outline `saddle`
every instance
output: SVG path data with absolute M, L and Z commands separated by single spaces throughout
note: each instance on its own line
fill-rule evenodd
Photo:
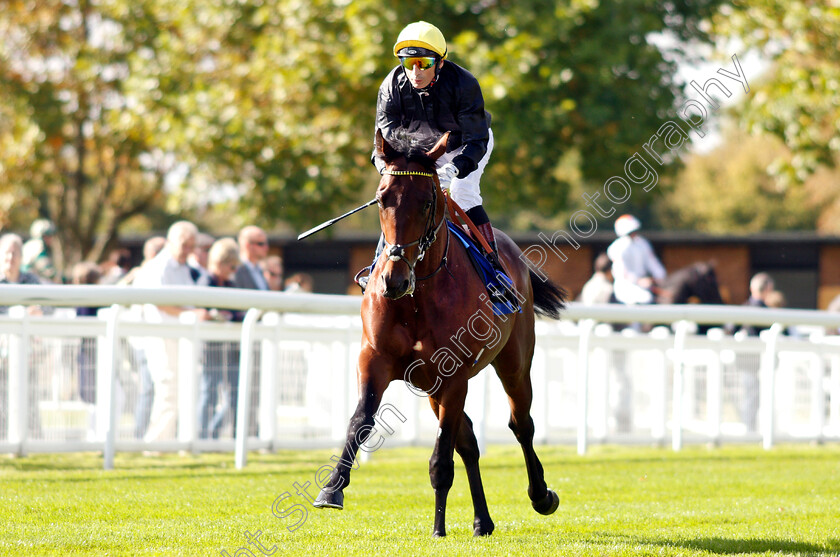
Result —
M 502 315 L 521 312 L 522 308 L 511 278 L 492 264 L 471 236 L 466 233 L 462 227 L 447 219 L 447 226 L 450 232 L 465 248 L 470 260 L 486 287 L 493 307 L 494 315 Z

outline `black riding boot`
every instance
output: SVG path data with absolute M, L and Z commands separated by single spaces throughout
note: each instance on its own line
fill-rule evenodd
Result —
M 466 211 L 467 215 L 477 227 L 491 249 L 491 252 L 484 254 L 493 265 L 495 269 L 505 272 L 499 261 L 497 247 L 494 232 L 488 216 L 481 204 Z
M 493 229 L 485 210 L 483 206 L 479 205 L 466 211 L 467 216 L 472 220 L 491 249 L 490 253 L 485 254 L 486 259 L 491 263 L 496 273 L 507 276 L 507 272 L 502 266 L 498 256 L 497 246 Z M 513 308 L 517 306 L 517 301 L 512 293 L 503 291 L 499 292 L 489 288 L 490 299 L 494 302 L 513 304 Z

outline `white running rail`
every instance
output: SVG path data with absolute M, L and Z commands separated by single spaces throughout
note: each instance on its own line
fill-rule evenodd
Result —
M 105 469 L 112 468 L 116 451 L 235 450 L 237 467 L 246 466 L 246 449 L 340 447 L 356 400 L 355 367 L 361 333 L 359 297 L 327 295 L 270 293 L 247 290 L 189 287 L 162 290 L 98 286 L 2 286 L 0 302 L 9 311 L 0 317 L 0 452 L 22 455 L 32 452 L 103 451 Z M 738 306 L 585 306 L 571 303 L 560 321 L 537 321 L 537 346 L 532 373 L 537 443 L 576 443 L 580 455 L 594 442 L 670 444 L 675 451 L 687 443 L 761 442 L 766 449 L 781 441 L 840 441 L 840 337 L 829 333 L 840 329 L 840 315 L 818 311 L 757 309 Z M 383 403 L 388 409 L 377 424 L 384 445 L 432 443 L 437 426 L 426 402 L 400 382 L 389 387 Z M 466 408 L 475 423 L 480 443 L 511 442 L 506 398 L 492 372 L 473 378 Z M 152 439 L 144 438 L 141 425 L 155 401 L 144 373 L 161 362 L 172 361 L 177 372 L 176 433 Z M 132 307 L 143 303 L 252 310 L 245 324 L 183 321 L 152 324 L 139 319 Z M 752 324 L 768 329 L 759 337 L 726 336 L 718 328 L 703 337 L 693 333 L 696 324 Z M 197 414 L 202 403 L 222 417 L 217 436 L 203 434 L 206 418 Z M 631 327 L 617 332 L 615 323 L 663 324 L 644 334 Z M 72 307 L 103 307 L 98 318 L 75 316 Z M 49 315 L 36 316 L 26 309 L 37 306 L 55 308 Z M 214 366 L 231 358 L 246 365 L 247 373 L 239 373 L 239 365 Z M 238 425 L 234 430 L 232 404 L 237 404 Z

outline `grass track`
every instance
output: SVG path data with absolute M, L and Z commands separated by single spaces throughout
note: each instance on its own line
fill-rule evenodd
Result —
M 496 531 L 490 538 L 472 539 L 472 512 L 465 474 L 457 458 L 455 484 L 450 492 L 446 539 L 431 539 L 433 496 L 428 479 L 427 463 L 431 448 L 382 449 L 353 473 L 343 512 L 293 506 L 305 502 L 294 486 L 311 482 L 306 492 L 316 496 L 315 473 L 330 462 L 331 451 L 306 451 L 251 454 L 245 471 L 234 470 L 232 454 L 149 457 L 131 454 L 118 454 L 115 471 L 103 472 L 99 454 L 36 455 L 22 459 L 0 458 L 0 555 L 222 555 L 222 549 L 231 555 L 247 545 L 255 556 L 262 554 L 245 536 L 261 531 L 260 541 L 267 552 L 276 545 L 275 555 L 466 555 L 671 555 L 840 555 L 840 445 L 821 446 L 791 445 L 765 451 L 755 446 L 690 447 L 677 454 L 667 449 L 610 446 L 594 447 L 586 457 L 578 457 L 572 447 L 538 447 L 549 485 L 559 493 L 562 502 L 556 514 L 546 518 L 532 511 L 526 495 L 526 475 L 519 447 L 491 447 L 482 461 L 483 479 Z M 287 491 L 290 496 L 277 503 L 276 511 L 291 511 L 284 519 L 272 515 L 272 502 Z

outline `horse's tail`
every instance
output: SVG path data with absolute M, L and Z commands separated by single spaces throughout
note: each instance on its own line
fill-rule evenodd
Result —
M 567 292 L 561 287 L 557 285 L 548 278 L 544 279 L 540 277 L 531 269 L 529 269 L 530 279 L 534 296 L 534 306 L 536 314 L 548 317 L 554 319 L 559 319 L 561 310 L 565 308 L 565 304 L 567 297 Z

